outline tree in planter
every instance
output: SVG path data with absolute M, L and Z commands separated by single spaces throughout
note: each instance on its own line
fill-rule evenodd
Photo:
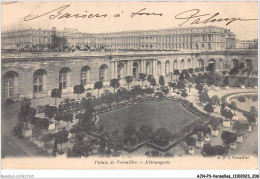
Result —
M 169 93 L 169 89 L 167 88 L 162 88 L 162 92 L 163 92 L 165 96 Z
M 110 82 L 110 86 L 114 88 L 114 92 L 115 94 L 115 89 L 119 88 L 120 86 L 119 80 L 117 79 L 111 79 Z
M 226 147 L 229 148 L 231 143 L 234 143 L 237 139 L 237 135 L 234 133 L 227 131 L 223 131 L 221 135 L 221 139 L 222 139 Z
M 133 77 L 131 76 L 126 76 L 125 79 L 128 86 L 128 91 L 129 89 L 130 82 L 131 84 L 133 81 Z
M 173 90 L 176 89 L 176 85 L 177 87 L 176 83 L 172 82 L 169 82 L 168 85 L 170 88 L 171 89 L 172 87 Z
M 177 81 L 177 77 L 180 75 L 180 71 L 178 70 L 174 70 L 174 74 L 176 77 L 176 79 Z
M 133 142 L 131 137 L 136 134 L 136 130 L 135 126 L 131 125 L 128 126 L 127 125 L 123 132 L 124 139 L 124 143 L 133 144 L 131 143 L 135 142 L 134 140 Z
M 184 73 L 181 73 L 179 77 L 179 81 L 181 81 L 185 80 L 185 78 Z
M 154 139 L 153 140 L 157 145 L 162 146 L 166 146 L 168 143 L 171 137 L 171 134 L 164 128 L 160 128 L 158 129 L 157 129 L 155 134 L 156 134 Z
M 233 101 L 232 100 L 230 107 L 233 111 L 234 109 L 234 116 L 235 114 L 236 116 L 235 111 L 237 107 L 236 103 Z
M 185 85 L 184 81 L 180 80 L 181 81 L 178 81 L 176 88 L 180 90 L 185 90 Z
M 44 143 L 45 149 L 45 150 L 49 148 L 50 150 L 52 145 L 49 143 L 55 138 L 55 134 L 51 133 L 46 133 L 48 134 L 43 135 L 41 139 Z
M 229 77 L 227 76 L 225 77 L 223 82 L 224 86 L 229 86 Z
M 247 112 L 243 113 L 243 114 L 246 118 L 249 124 L 251 125 L 251 124 L 256 122 L 256 118 L 254 114 L 252 113 Z
M 52 123 L 51 120 L 55 115 L 57 110 L 57 108 L 53 106 L 45 105 L 43 109 L 43 110 L 45 117 L 49 118 L 49 123 L 51 124 Z
M 154 87 L 153 88 L 157 85 L 156 83 L 156 79 L 154 78 L 152 78 L 150 82 L 150 85 Z
M 143 88 L 143 83 L 146 79 L 146 74 L 144 73 L 139 73 L 139 78 L 142 82 L 142 86 Z
M 219 118 L 211 118 L 209 122 L 209 123 L 212 127 L 213 130 L 218 130 L 218 129 L 221 124 L 223 120 L 224 119 L 217 117 Z
M 203 85 L 200 83 L 196 83 L 195 88 L 196 89 L 197 89 L 199 94 L 202 93 L 203 89 Z
M 100 81 L 96 82 L 95 81 L 94 88 L 94 89 L 98 89 L 98 98 L 99 96 L 99 90 L 103 87 L 103 83 Z
M 120 132 L 116 130 L 117 131 L 113 131 L 109 138 L 109 143 L 111 144 L 111 148 L 114 149 L 115 153 L 116 152 L 122 149 L 123 144 L 122 135 L 121 133 L 120 135 Z
M 159 78 L 159 83 L 161 87 L 164 87 L 165 85 L 165 81 L 163 76 L 161 75 Z
M 227 122 L 228 118 L 230 121 L 233 117 L 233 112 L 232 114 L 231 110 L 223 109 L 225 110 L 221 111 L 221 115 L 225 117 Z
M 258 112 L 256 107 L 255 106 L 251 106 L 249 110 L 250 112 L 251 113 L 256 116 L 258 115 Z
M 57 98 L 61 98 L 62 91 L 60 89 L 56 88 L 52 89 L 51 93 L 51 97 L 54 98 L 55 98 L 55 104 L 56 106 L 56 102 Z
M 31 103 L 30 99 L 26 98 L 23 98 L 21 102 L 20 103 L 20 110 L 18 116 L 18 121 L 24 124 L 28 127 L 28 123 L 33 124 L 33 121 L 35 117 L 36 113 L 36 109 L 32 107 L 31 108 Z
M 152 133 L 152 129 L 149 125 L 145 124 L 142 124 L 139 128 L 139 132 L 143 139 L 146 140 L 150 139 Z
M 210 99 L 207 92 L 206 91 L 202 92 L 199 96 L 199 98 L 200 102 L 205 103 L 210 102 Z
M 236 132 L 238 136 L 242 136 L 243 132 L 245 132 L 248 128 L 248 124 L 244 123 L 240 121 L 236 121 L 233 126 L 232 128 L 235 132 L 236 130 Z
M 193 74 L 193 68 L 189 68 L 188 71 L 190 74 Z
M 184 98 L 184 101 L 185 99 L 188 95 L 186 91 L 187 90 L 182 90 L 181 96 Z
M 192 146 L 193 148 L 196 144 L 196 139 L 192 137 L 187 137 L 186 140 L 187 147 L 188 145 L 192 150 Z
M 62 144 L 68 142 L 68 138 L 69 132 L 67 130 L 63 129 L 63 130 L 57 132 L 55 136 L 55 141 L 56 143 L 61 145 L 61 148 L 60 153 L 63 154 L 62 148 Z
M 214 113 L 214 107 L 213 109 L 212 103 L 207 103 L 209 104 L 205 105 L 204 110 L 205 111 L 210 115 L 213 111 Z
M 85 92 L 85 89 L 83 85 L 82 84 L 80 85 L 75 85 L 73 88 L 74 92 L 73 93 L 78 95 L 78 101 L 79 99 L 79 95 Z
M 215 95 L 211 97 L 211 100 L 212 104 L 214 107 L 214 109 L 216 105 L 219 106 L 220 104 L 220 100 L 218 96 L 216 95 Z

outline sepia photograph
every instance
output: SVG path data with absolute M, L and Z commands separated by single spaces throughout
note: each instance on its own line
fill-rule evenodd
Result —
M 39 2 L 19 1 L 2 1 L 1 33 L 1 151 L 2 169 L 258 169 L 258 1 L 244 2 L 165 2 L 107 2 L 43 1 Z M 259 178 L 255 175 L 250 177 Z

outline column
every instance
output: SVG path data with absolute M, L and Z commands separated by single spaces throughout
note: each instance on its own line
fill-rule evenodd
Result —
M 126 75 L 129 76 L 130 76 L 130 61 L 126 61 Z
M 140 73 L 145 73 L 145 71 L 144 68 L 145 70 L 144 63 L 145 65 L 143 58 L 141 61 L 141 68 Z
M 153 69 L 152 67 L 152 73 L 155 78 L 157 75 L 157 62 L 158 61 L 154 60 L 152 62 Z
M 112 60 L 110 63 L 111 72 L 110 73 L 110 79 L 114 79 L 114 62 Z
M 114 68 L 115 66 L 114 70 L 115 68 L 114 73 L 114 78 L 117 79 L 118 77 L 118 75 L 117 64 L 118 66 L 117 61 L 114 62 Z
M 165 76 L 165 67 L 166 63 L 164 62 L 165 63 L 161 62 L 161 75 L 164 76 Z

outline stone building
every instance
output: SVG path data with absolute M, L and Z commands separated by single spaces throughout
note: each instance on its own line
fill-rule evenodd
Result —
M 136 31 L 109 33 L 91 34 L 79 32 L 77 29 L 70 29 L 66 28 L 62 31 L 58 31 L 54 26 L 51 30 L 41 29 L 22 29 L 2 33 L 2 49 L 14 49 L 36 47 L 48 47 L 57 46 L 61 48 L 65 46 L 77 46 L 82 48 L 87 45 L 92 49 L 117 50 L 134 50 L 132 51 L 141 50 L 167 50 L 171 51 L 173 50 L 177 51 L 182 50 L 222 50 L 231 49 L 236 47 L 236 35 L 228 29 L 212 26 L 208 26 L 204 27 L 180 28 L 163 29 L 159 30 Z
M 66 52 L 56 52 L 28 53 L 24 52 L 20 53 L 2 53 L 2 65 L 1 69 L 2 81 L 2 99 L 6 100 L 7 98 L 18 99 L 23 97 L 36 98 L 50 95 L 52 88 L 58 88 L 62 89 L 62 93 L 72 93 L 74 85 L 83 84 L 86 89 L 93 88 L 94 83 L 101 80 L 105 86 L 109 84 L 110 79 L 119 78 L 121 85 L 125 83 L 124 76 L 132 76 L 137 79 L 140 72 L 153 75 L 157 80 L 160 75 L 167 76 L 176 69 L 182 70 L 185 69 L 206 67 L 209 63 L 213 63 L 217 72 L 228 71 L 236 66 L 242 61 L 246 66 L 250 65 L 257 69 L 257 50 L 248 51 L 228 50 L 224 51 L 181 51 L 177 52 L 171 51 L 139 51 L 117 52 L 76 52 L 72 53 Z

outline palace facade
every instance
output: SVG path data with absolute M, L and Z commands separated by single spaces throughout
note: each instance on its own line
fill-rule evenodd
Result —
M 32 98 L 37 98 L 46 96 L 50 96 L 52 88 L 60 88 L 63 93 L 72 93 L 74 85 L 83 84 L 86 89 L 93 88 L 95 82 L 102 81 L 105 86 L 109 86 L 110 79 L 120 79 L 120 84 L 125 85 L 125 76 L 133 76 L 136 80 L 141 72 L 148 75 L 152 75 L 156 78 L 157 82 L 160 75 L 167 76 L 177 69 L 181 70 L 185 69 L 206 67 L 210 63 L 214 63 L 214 67 L 217 72 L 228 71 L 242 62 L 247 66 L 253 66 L 257 71 L 257 51 L 240 51 L 230 50 L 228 51 L 205 51 L 183 52 L 164 52 L 154 51 L 132 52 L 83 52 L 65 53 L 57 52 L 29 53 L 21 52 L 23 53 L 2 54 L 2 65 L 1 69 L 2 81 L 2 99 L 5 100 L 8 98 L 17 99 L 25 97 Z
M 78 30 L 65 28 L 63 31 L 59 31 L 54 27 L 51 29 L 22 29 L 2 33 L 2 49 L 9 49 L 30 48 L 35 46 L 46 47 L 51 47 L 55 46 L 61 48 L 65 46 L 75 46 L 83 48 L 87 46 L 91 49 L 118 50 L 134 50 L 132 51 L 141 50 L 173 50 L 177 51 L 182 50 L 224 50 L 231 49 L 236 47 L 236 35 L 228 29 L 212 26 L 207 26 L 205 27 L 179 28 L 164 29 L 160 30 L 138 31 L 93 34 L 78 32 Z

